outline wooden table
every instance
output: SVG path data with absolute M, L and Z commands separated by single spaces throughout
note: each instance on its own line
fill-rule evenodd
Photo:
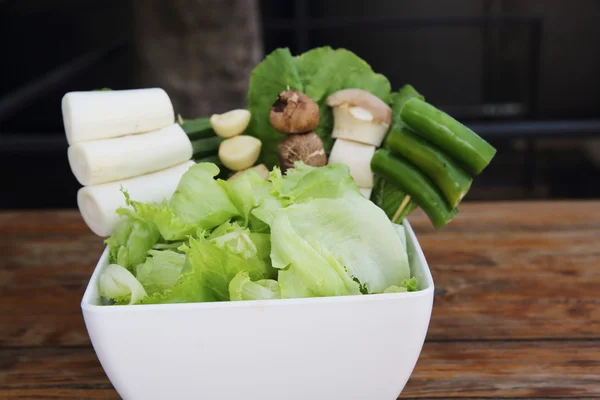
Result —
M 441 232 L 433 232 L 422 213 L 410 216 L 432 269 L 436 287 L 435 305 L 427 340 L 416 368 L 401 397 L 408 399 L 600 399 L 600 202 L 504 203 L 465 204 L 456 220 Z M 119 398 L 104 373 L 90 345 L 79 306 L 83 291 L 103 247 L 103 241 L 91 234 L 75 211 L 0 213 L 0 398 L 49 398 L 99 399 Z

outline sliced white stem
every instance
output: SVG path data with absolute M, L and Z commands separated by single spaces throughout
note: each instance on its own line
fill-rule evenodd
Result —
M 243 136 L 237 136 L 224 140 L 220 145 L 218 155 L 220 160 L 224 166 L 233 171 L 242 171 L 251 167 L 257 160 L 260 154 L 262 144 L 260 140 L 251 136 L 241 135 Z
M 359 188 L 359 189 L 361 193 L 365 198 L 370 199 L 373 188 Z
M 217 135 L 224 138 L 230 138 L 242 134 L 249 124 L 250 118 L 251 116 L 250 111 L 243 109 L 237 109 L 221 114 L 213 114 L 210 119 L 211 126 Z
M 68 157 L 73 174 L 82 185 L 92 185 L 110 182 L 133 177 L 147 173 L 161 170 L 188 160 L 192 157 L 192 146 L 189 139 L 179 124 L 172 124 L 167 127 L 153 132 L 95 141 L 76 143 L 68 148 Z
M 334 122 L 332 137 L 338 139 L 346 139 L 378 147 L 380 146 L 389 128 L 387 124 L 374 121 L 373 116 L 368 110 L 360 107 L 355 107 L 340 106 L 333 108 Z
M 116 213 L 117 208 L 126 207 L 125 198 L 121 190 L 121 185 L 130 195 L 132 200 L 144 202 L 159 202 L 165 199 L 169 199 L 175 191 L 181 177 L 195 162 L 188 161 L 179 165 L 160 171 L 120 181 L 84 187 L 78 191 L 77 198 L 79 210 L 88 227 L 98 236 L 106 237 L 111 235 L 120 218 Z
M 144 89 L 105 91 L 71 92 L 65 94 L 62 100 L 62 111 L 65 130 L 68 143 L 73 144 L 80 142 L 116 137 L 152 131 L 163 128 L 175 122 L 173 106 L 168 95 L 163 89 L 157 88 Z
M 350 173 L 359 188 L 373 188 L 373 174 L 370 166 L 371 160 L 376 150 L 375 146 L 365 144 L 343 139 L 337 139 L 334 144 L 328 162 L 329 164 L 340 163 L 346 164 L 350 168 Z

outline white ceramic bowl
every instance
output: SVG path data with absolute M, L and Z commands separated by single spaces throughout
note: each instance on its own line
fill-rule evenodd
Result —
M 87 329 L 97 355 L 107 375 L 123 399 L 232 400 L 317 400 L 346 399 L 393 400 L 400 394 L 411 374 L 421 351 L 428 328 L 433 304 L 434 284 L 421 248 L 409 224 L 405 221 L 409 258 L 413 275 L 419 279 L 421 290 L 417 292 L 340 297 L 231 302 L 128 306 L 100 306 L 97 290 L 97 278 L 108 262 L 105 250 L 91 278 L 81 304 Z

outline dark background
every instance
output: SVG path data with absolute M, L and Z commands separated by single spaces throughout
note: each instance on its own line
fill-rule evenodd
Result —
M 600 0 L 395 0 L 346 1 L 330 0 L 259 1 L 265 54 L 278 47 L 289 47 L 295 53 L 320 45 L 348 48 L 366 60 L 376 71 L 388 76 L 394 89 L 410 82 L 433 103 L 469 125 L 498 148 L 498 155 L 487 171 L 477 179 L 466 201 L 479 200 L 588 198 L 600 197 L 600 102 Z M 79 187 L 68 166 L 60 106 L 61 95 L 72 90 L 88 90 L 106 87 L 120 89 L 140 87 L 136 59 L 132 1 L 117 0 L 0 1 L 0 178 L 3 183 L 0 199 L 0 208 L 30 208 L 75 207 L 76 192 Z

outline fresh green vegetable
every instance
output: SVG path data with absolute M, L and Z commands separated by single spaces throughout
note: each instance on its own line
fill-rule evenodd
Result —
M 371 166 L 374 172 L 385 176 L 395 185 L 410 195 L 429 217 L 431 221 L 436 228 L 440 228 L 447 224 L 456 215 L 457 210 L 449 207 L 442 195 L 430 180 L 425 175 L 412 165 L 399 156 L 393 155 L 388 149 L 380 149 L 376 151 L 371 163 Z
M 146 290 L 149 295 L 162 292 L 167 289 L 171 289 L 176 284 L 183 269 L 186 259 L 185 254 L 171 250 L 150 250 L 144 263 L 137 266 L 136 273 L 136 277 Z
M 211 156 L 216 156 L 218 153 L 219 145 L 224 139 L 218 136 L 217 136 L 193 140 L 191 141 L 193 152 L 193 158 L 199 158 L 199 159 Z
M 410 274 L 404 239 L 382 210 L 361 195 L 344 164 L 317 168 L 299 163 L 284 177 L 278 168 L 272 170 L 269 183 L 252 171 L 232 181 L 217 181 L 212 177 L 218 172 L 213 164 L 194 165 L 182 177 L 176 193 L 182 199 L 157 205 L 140 203 L 127 199 L 134 209 L 123 224 L 150 226 L 156 225 L 155 231 L 162 233 L 158 239 L 140 248 L 147 256 L 130 272 L 120 266 L 113 267 L 110 274 L 102 278 L 103 296 L 115 304 L 153 304 L 367 294 L 380 293 L 393 286 L 401 287 Z M 117 254 L 121 246 L 128 250 L 126 239 L 113 237 L 109 242 L 110 252 Z M 169 215 L 170 223 L 158 218 L 157 214 Z
M 471 172 L 477 174 L 481 173 L 494 157 L 496 150 L 487 142 L 467 127 L 442 111 L 420 99 L 414 97 L 406 101 L 400 112 L 402 121 L 414 130 L 439 147 L 443 151 L 462 164 Z
M 387 287 L 393 284 L 399 284 L 410 276 L 407 254 L 399 237 L 383 211 L 357 192 L 345 192 L 342 197 L 313 199 L 303 204 L 295 204 L 277 211 L 275 221 L 271 227 L 272 243 L 272 259 L 274 268 L 287 268 L 298 273 L 310 291 L 318 295 L 327 295 L 354 294 L 360 287 L 367 293 L 381 293 Z M 333 276 L 332 271 L 337 271 L 337 277 Z
M 279 169 L 275 169 L 271 174 L 270 179 L 273 184 L 273 193 L 277 195 L 283 201 L 288 204 L 297 203 L 302 203 L 315 198 L 337 198 L 344 197 L 347 193 L 360 194 L 360 193 L 354 181 L 350 175 L 348 166 L 343 164 L 333 164 L 323 167 L 318 168 L 299 163 L 283 177 Z
M 221 301 L 229 300 L 229 285 L 232 279 L 241 271 L 247 271 L 252 280 L 266 279 L 274 276 L 274 270 L 270 267 L 269 256 L 270 244 L 268 240 L 261 240 L 260 236 L 265 234 L 252 234 L 246 229 L 244 230 L 231 232 L 222 240 L 215 238 L 209 240 L 202 238 L 190 240 L 189 249 L 186 250 L 196 278 L 201 281 L 216 300 Z
M 384 293 L 393 293 L 406 292 L 410 292 L 419 291 L 418 282 L 413 276 L 412 278 L 404 280 L 400 286 L 393 285 L 389 287 L 384 290 Z
M 237 209 L 243 220 L 243 224 L 248 225 L 251 211 L 260 205 L 264 199 L 268 196 L 272 185 L 266 181 L 254 170 L 250 170 L 233 181 L 219 181 L 218 183 L 224 188 L 232 202 Z
M 179 116 L 179 123 L 184 131 L 188 136 L 190 140 L 194 140 L 206 138 L 211 138 L 217 135 L 211 127 L 210 118 L 204 117 L 191 120 L 184 120 Z
M 194 233 L 199 229 L 211 229 L 221 224 L 229 219 L 240 215 L 238 210 L 232 202 L 223 187 L 212 178 L 219 173 L 219 168 L 213 164 L 203 163 L 191 166 L 181 179 L 174 194 L 168 202 L 164 201 L 160 203 L 142 203 L 134 201 L 128 199 L 128 204 L 132 206 L 138 218 L 150 223 L 154 223 L 160 232 L 161 236 L 167 240 L 181 240 Z
M 264 279 L 253 282 L 252 281 L 247 271 L 241 271 L 232 279 L 229 285 L 230 301 L 255 300 L 276 299 L 281 298 L 279 283 L 275 280 L 269 279 Z
M 421 171 L 432 180 L 444 195 L 451 208 L 456 208 L 470 188 L 473 179 L 451 159 L 438 149 L 416 134 L 405 127 L 395 125 L 387 136 L 385 143 L 385 147 L 402 156 Z
M 141 283 L 137 280 L 129 270 L 117 264 L 109 264 L 99 278 L 99 295 L 107 299 L 113 300 L 116 304 L 134 304 L 146 297 L 147 295 L 145 290 Z
M 104 242 L 109 246 L 109 262 L 113 264 L 117 264 L 133 272 L 135 267 L 140 264 L 146 259 L 147 253 L 160 240 L 160 234 L 155 225 L 140 219 L 128 209 L 120 209 L 118 212 L 122 217 L 111 237 Z
M 406 84 L 396 93 L 391 94 L 392 107 L 392 111 L 399 114 L 402 108 L 407 101 L 412 98 L 417 98 L 425 102 L 425 97 L 418 92 L 412 85 Z
M 263 146 L 259 161 L 270 167 L 277 165 L 277 147 L 282 135 L 269 123 L 269 112 L 279 93 L 288 89 L 301 91 L 319 104 L 320 112 L 320 121 L 315 133 L 322 139 L 325 150 L 329 152 L 333 143 L 330 135 L 334 123 L 331 109 L 324 103 L 329 95 L 343 88 L 358 88 L 371 92 L 385 101 L 389 101 L 390 87 L 389 81 L 382 75 L 374 73 L 369 65 L 350 51 L 343 49 L 334 50 L 328 46 L 314 49 L 295 57 L 286 49 L 277 49 L 265 58 L 252 72 L 248 94 L 248 102 L 251 113 L 251 121 L 246 133 L 261 139 Z
M 400 189 L 387 178 L 379 174 L 375 174 L 375 185 L 370 199 L 385 212 L 389 219 L 393 222 L 400 222 L 416 209 L 418 206 L 404 191 Z

